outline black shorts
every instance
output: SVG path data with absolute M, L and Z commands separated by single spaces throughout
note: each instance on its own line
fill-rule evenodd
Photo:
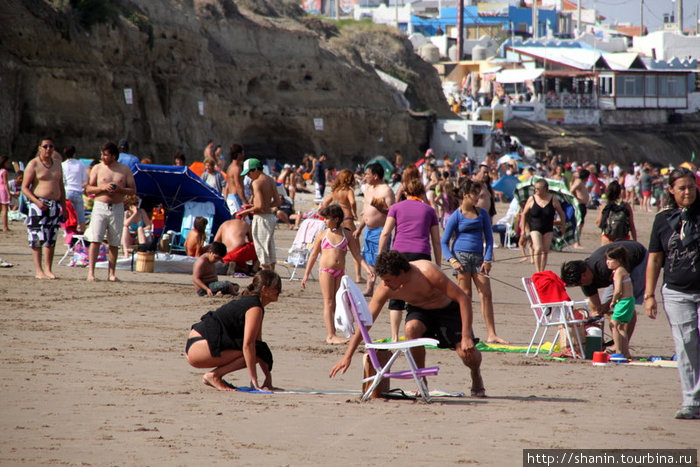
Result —
M 402 253 L 405 258 L 409 261 L 422 260 L 431 260 L 431 256 L 427 254 L 419 253 Z M 390 299 L 388 307 L 389 310 L 403 310 L 407 307 L 405 301 L 396 299 Z
M 462 325 L 461 321 L 460 308 L 457 302 L 453 301 L 444 308 L 427 310 L 407 304 L 407 308 L 406 323 L 412 320 L 418 320 L 426 326 L 426 331 L 422 337 L 434 338 L 439 341 L 438 347 L 454 349 L 461 340 L 461 333 Z M 472 331 L 472 339 L 476 345 L 479 340 L 475 338 Z

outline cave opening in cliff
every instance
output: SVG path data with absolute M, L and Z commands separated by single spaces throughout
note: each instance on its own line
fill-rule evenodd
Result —
M 310 137 L 297 127 L 277 121 L 260 123 L 247 127 L 240 135 L 241 142 L 244 146 L 246 157 L 272 158 L 282 163 L 298 164 L 305 153 L 314 151 L 314 145 Z

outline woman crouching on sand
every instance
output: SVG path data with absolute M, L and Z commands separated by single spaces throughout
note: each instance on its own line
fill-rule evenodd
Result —
M 281 290 L 281 279 L 274 271 L 261 270 L 254 277 L 251 284 L 242 292 L 242 296 L 221 307 L 202 316 L 201 321 L 193 325 L 187 341 L 185 350 L 188 363 L 196 368 L 215 368 L 203 375 L 203 383 L 220 390 L 232 390 L 235 388 L 221 378 L 227 374 L 247 367 L 250 377 L 250 388 L 257 390 L 273 390 L 271 371 L 273 363 L 273 357 L 267 344 L 262 341 L 262 325 L 265 309 L 268 304 L 277 301 Z M 264 384 L 259 384 L 255 364 L 259 364 L 265 376 Z

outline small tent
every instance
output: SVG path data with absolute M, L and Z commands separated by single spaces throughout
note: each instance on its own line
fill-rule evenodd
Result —
M 187 167 L 181 166 L 147 165 L 137 164 L 133 172 L 137 190 L 137 194 L 142 200 L 142 206 L 149 212 L 155 206 L 162 205 L 166 212 L 165 230 L 180 231 L 185 203 L 189 201 L 205 202 L 210 201 L 215 205 L 215 213 L 211 232 L 216 232 L 220 224 L 231 218 L 230 212 L 222 195 L 207 184 Z

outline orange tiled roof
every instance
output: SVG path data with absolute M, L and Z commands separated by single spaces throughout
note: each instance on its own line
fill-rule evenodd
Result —
M 640 36 L 648 32 L 646 27 L 638 26 L 617 26 L 616 31 L 628 36 Z

